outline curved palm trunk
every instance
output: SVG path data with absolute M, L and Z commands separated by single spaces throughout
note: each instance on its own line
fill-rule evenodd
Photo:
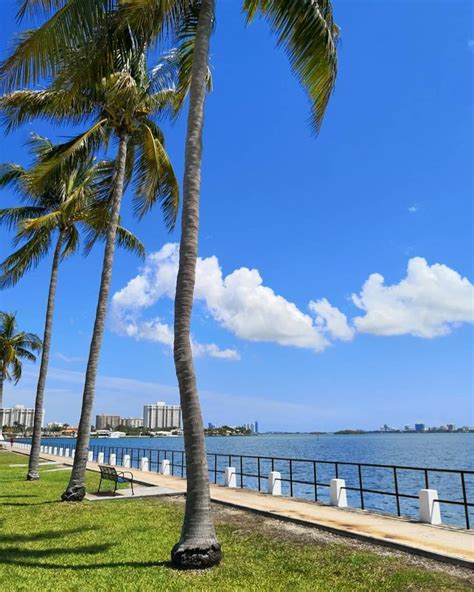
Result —
M 196 33 L 191 85 L 186 146 L 183 197 L 182 229 L 175 303 L 174 342 L 174 359 L 179 386 L 183 420 L 186 459 L 187 489 L 185 515 L 180 540 L 172 549 L 172 562 L 179 567 L 192 569 L 211 567 L 221 560 L 221 549 L 216 537 L 211 515 L 208 471 L 203 426 L 190 343 L 190 327 L 194 293 L 196 262 L 198 253 L 199 206 L 201 175 L 203 121 L 208 65 L 209 44 L 214 15 L 214 0 L 203 0 Z
M 90 436 L 91 420 L 94 399 L 97 370 L 107 311 L 117 230 L 124 187 L 125 169 L 128 137 L 127 133 L 121 133 L 119 141 L 119 146 L 116 164 L 116 173 L 112 195 L 112 203 L 111 218 L 107 231 L 104 258 L 95 320 L 89 354 L 85 380 L 75 457 L 70 480 L 67 488 L 61 497 L 65 501 L 81 501 L 85 494 L 85 476 Z
M 48 297 L 43 341 L 43 346 L 35 402 L 35 410 L 32 443 L 27 476 L 27 480 L 39 480 L 39 456 L 40 450 L 44 395 L 49 359 L 53 322 L 58 273 L 62 247 L 64 239 L 64 231 L 60 231 L 53 257 L 51 274 Z

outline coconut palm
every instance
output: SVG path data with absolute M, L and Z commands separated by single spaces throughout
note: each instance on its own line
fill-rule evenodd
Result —
M 40 338 L 36 335 L 32 333 L 22 332 L 18 332 L 18 329 L 15 314 L 4 312 L 0 312 L 0 440 L 3 440 L 2 430 L 3 424 L 3 389 L 5 381 L 12 381 L 15 385 L 20 380 L 22 373 L 22 360 L 26 360 L 32 362 L 36 362 L 36 356 L 34 352 L 40 352 L 42 345 Z
M 118 5 L 127 25 L 151 41 L 174 32 L 182 42 L 182 57 L 187 59 L 181 71 L 191 73 L 191 81 L 184 175 L 182 232 L 175 304 L 175 341 L 174 354 L 183 414 L 187 470 L 187 484 L 186 511 L 180 540 L 171 553 L 173 562 L 181 567 L 199 568 L 211 566 L 220 560 L 221 554 L 211 521 L 208 477 L 201 414 L 190 345 L 190 324 L 193 298 L 198 240 L 203 118 L 205 101 L 205 89 L 209 56 L 209 44 L 215 16 L 215 0 L 122 0 Z M 286 48 L 291 67 L 306 90 L 311 103 L 311 121 L 315 131 L 319 131 L 336 78 L 338 28 L 334 21 L 331 0 L 243 0 L 242 7 L 249 23 L 258 15 L 267 20 L 277 36 L 278 43 Z M 20 41 L 15 52 L 4 64 L 2 71 L 4 84 L 13 85 L 56 72 L 60 59 L 60 48 L 75 43 L 79 45 L 89 38 L 94 27 L 107 11 L 117 8 L 113 0 L 23 0 L 22 11 L 41 9 L 51 11 L 61 8 L 34 34 L 26 34 Z
M 170 230 L 174 226 L 178 208 L 178 186 L 171 163 L 164 148 L 164 137 L 154 118 L 176 105 L 175 92 L 169 86 L 169 72 L 163 65 L 147 72 L 143 42 L 124 31 L 119 35 L 122 51 L 114 51 L 107 43 L 117 35 L 108 22 L 101 28 L 97 28 L 91 43 L 63 52 L 61 69 L 53 82 L 46 90 L 38 91 L 24 90 L 14 92 L 0 99 L 0 106 L 7 122 L 7 129 L 13 128 L 31 117 L 40 116 L 47 119 L 74 122 L 93 119 L 91 128 L 64 144 L 59 146 L 37 167 L 33 184 L 36 190 L 40 190 L 51 172 L 66 165 L 71 161 L 79 161 L 108 143 L 112 136 L 117 142 L 118 147 L 110 195 L 110 215 L 106 231 L 106 243 L 95 319 L 86 372 L 75 457 L 70 482 L 62 497 L 65 501 L 81 501 L 86 493 L 84 484 L 97 370 L 107 310 L 117 229 L 125 183 L 133 178 L 135 185 L 135 211 L 139 218 L 149 211 L 157 202 L 161 202 L 166 225 Z M 109 73 L 104 77 L 104 62 Z
M 43 338 L 43 346 L 35 402 L 35 415 L 31 450 L 27 475 L 28 480 L 39 480 L 38 470 L 44 395 L 49 360 L 57 283 L 60 262 L 75 252 L 79 246 L 80 228 L 84 229 L 87 237 L 85 251 L 87 255 L 97 239 L 105 233 L 108 216 L 108 197 L 104 190 L 110 182 L 113 165 L 106 161 L 95 163 L 91 158 L 76 166 L 64 168 L 51 174 L 43 190 L 37 194 L 31 187 L 35 168 L 26 169 L 16 164 L 0 164 L 0 187 L 12 186 L 29 205 L 0 210 L 0 222 L 17 228 L 14 245 L 22 245 L 1 264 L 0 287 L 9 287 L 15 285 L 27 271 L 34 267 L 53 249 L 53 254 Z M 31 150 L 36 157 L 36 165 L 41 164 L 55 148 L 48 139 L 33 135 L 30 141 Z M 117 243 L 144 256 L 143 244 L 130 232 L 119 225 L 117 232 Z

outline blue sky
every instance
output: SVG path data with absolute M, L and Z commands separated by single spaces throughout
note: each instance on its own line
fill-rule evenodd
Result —
M 312 136 L 308 123 L 308 102 L 264 21 L 246 27 L 236 1 L 217 0 L 217 27 L 212 44 L 214 91 L 207 103 L 201 217 L 202 288 L 193 319 L 193 337 L 197 345 L 196 368 L 206 422 L 238 424 L 258 419 L 262 430 L 329 430 L 347 427 L 375 428 L 381 424 L 445 423 L 472 424 L 472 313 L 465 309 L 472 282 L 472 143 L 474 31 L 470 1 L 334 1 L 336 19 L 342 30 L 338 81 L 319 138 Z M 149 254 L 162 252 L 144 264 L 131 255 L 117 251 L 112 288 L 116 303 L 104 338 L 95 411 L 140 416 L 143 404 L 157 400 L 178 401 L 173 363 L 165 329 L 172 322 L 172 248 L 164 245 L 179 242 L 179 231 L 167 235 L 157 210 L 138 224 L 131 215 L 130 200 L 126 198 L 122 221 L 142 238 Z M 98 248 L 87 260 L 77 256 L 62 265 L 46 404 L 47 419 L 77 423 L 102 255 Z M 49 270 L 49 259 L 14 288 L 0 294 L 2 309 L 16 310 L 22 327 L 41 334 Z M 0 142 L 0 161 L 28 162 L 23 144 L 31 130 L 59 139 L 71 131 L 35 121 Z M 33 403 L 37 366 L 28 366 L 21 384 L 7 388 L 6 404 Z M 182 174 L 185 119 L 166 127 L 168 147 L 180 179 Z M 3 0 L 2 57 L 17 30 L 14 0 Z M 1 257 L 9 252 L 9 235 L 2 229 Z M 351 294 L 360 295 L 365 282 L 376 272 L 385 278 L 371 278 L 356 306 Z M 3 191 L 2 204 L 14 204 L 14 197 Z M 163 283 L 164 271 L 171 270 L 171 279 Z M 138 308 L 141 285 L 144 305 Z M 139 278 L 124 292 L 129 280 Z

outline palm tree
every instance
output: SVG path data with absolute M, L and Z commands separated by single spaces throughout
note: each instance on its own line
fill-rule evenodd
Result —
M 0 415 L 0 440 L 3 440 L 2 430 L 3 422 L 3 387 L 6 380 L 11 381 L 17 384 L 21 377 L 22 373 L 22 360 L 27 360 L 33 362 L 37 361 L 34 352 L 40 352 L 42 345 L 40 338 L 36 335 L 32 333 L 18 332 L 18 329 L 15 314 L 4 312 L 0 312 Z
M 36 266 L 48 253 L 55 241 L 53 253 L 44 329 L 42 355 L 36 392 L 33 434 L 27 480 L 39 480 L 38 472 L 44 395 L 49 360 L 58 274 L 60 262 L 75 252 L 79 245 L 79 227 L 83 227 L 87 234 L 86 255 L 106 229 L 108 216 L 108 201 L 104 189 L 110 181 L 110 176 L 113 166 L 108 161 L 95 163 L 90 159 L 70 168 L 63 168 L 59 174 L 51 174 L 41 193 L 35 193 L 31 187 L 34 176 L 34 165 L 30 171 L 16 164 L 0 164 L 0 187 L 11 185 L 29 205 L 0 210 L 0 223 L 18 226 L 14 244 L 24 243 L 1 264 L 0 287 L 14 286 L 28 270 Z M 37 164 L 41 164 L 55 148 L 48 139 L 34 135 L 29 142 Z M 129 231 L 120 226 L 117 230 L 117 240 L 119 244 L 144 256 L 144 248 L 140 241 Z
M 110 195 L 110 215 L 106 231 L 106 241 L 96 313 L 86 372 L 75 457 L 69 485 L 61 498 L 66 501 L 81 501 L 85 494 L 85 475 L 97 370 L 107 310 L 117 229 L 125 184 L 133 177 L 135 184 L 135 212 L 140 218 L 160 200 L 168 229 L 174 228 L 178 207 L 178 186 L 171 163 L 164 148 L 164 137 L 154 118 L 176 107 L 176 93 L 169 86 L 169 70 L 163 64 L 148 73 L 144 50 L 145 42 L 131 36 L 128 30 L 118 32 L 107 22 L 95 30 L 94 38 L 88 44 L 63 51 L 61 68 L 51 86 L 43 91 L 21 90 L 0 98 L 0 106 L 8 123 L 7 129 L 13 128 L 31 117 L 40 116 L 46 119 L 75 122 L 93 118 L 93 124 L 87 131 L 58 147 L 36 169 L 33 187 L 40 190 L 51 172 L 88 156 L 102 145 L 107 145 L 111 136 L 117 140 L 118 148 Z M 121 44 L 121 52 L 116 51 L 112 44 L 117 38 Z
M 194 291 L 196 263 L 198 254 L 198 235 L 204 105 L 210 41 L 214 20 L 215 0 L 202 0 L 194 43 L 194 57 L 192 67 L 183 192 L 183 209 L 179 264 L 175 298 L 174 343 L 174 357 L 180 392 L 183 419 L 188 481 L 185 516 L 180 540 L 172 550 L 172 559 L 176 565 L 186 568 L 205 568 L 219 563 L 221 552 L 211 520 L 209 486 L 202 417 L 200 408 L 190 342 L 190 328 Z M 273 26 L 280 34 L 280 44 L 286 41 L 291 64 L 308 90 L 313 103 L 313 121 L 317 129 L 320 125 L 335 80 L 336 70 L 335 39 L 338 30 L 333 23 L 329 2 L 320 2 L 327 10 L 323 14 L 317 2 L 288 0 L 247 0 L 243 3 L 249 19 L 253 18 L 258 9 L 269 18 Z
M 186 61 L 181 71 L 187 73 L 192 69 L 184 172 L 182 232 L 175 304 L 175 364 L 179 384 L 184 427 L 187 470 L 187 484 L 186 511 L 180 540 L 172 552 L 173 563 L 184 568 L 208 567 L 220 561 L 221 551 L 213 530 L 210 513 L 209 488 L 201 414 L 190 345 L 190 322 L 194 289 L 194 278 L 198 245 L 199 207 L 202 149 L 202 135 L 206 80 L 209 56 L 209 45 L 215 14 L 215 0 L 124 0 L 122 13 L 127 25 L 149 39 L 164 38 L 173 30 L 182 42 L 181 55 Z M 242 7 L 249 23 L 258 15 L 266 19 L 277 36 L 279 45 L 285 46 L 291 67 L 306 90 L 311 103 L 311 119 L 314 130 L 319 131 L 336 78 L 337 70 L 337 43 L 339 30 L 333 19 L 331 0 L 243 0 Z M 11 57 L 4 64 L 1 72 L 5 85 L 13 85 L 53 73 L 58 69 L 60 48 L 75 43 L 79 45 L 89 39 L 94 26 L 110 8 L 109 0 L 24 0 L 25 7 L 55 10 L 60 5 L 61 9 L 35 33 L 24 37 Z

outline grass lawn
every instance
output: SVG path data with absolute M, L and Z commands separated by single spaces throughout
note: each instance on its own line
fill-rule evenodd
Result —
M 278 535 L 278 528 L 271 533 L 259 517 L 241 512 L 237 519 L 225 510 L 217 510 L 216 517 L 219 537 L 224 549 L 224 558 L 220 566 L 208 572 L 178 572 L 168 565 L 169 553 L 179 534 L 183 508 L 182 502 L 164 498 L 74 503 L 68 504 L 58 501 L 68 479 L 68 472 L 44 472 L 52 466 L 41 467 L 42 480 L 30 483 L 24 481 L 26 468 L 10 468 L 10 464 L 28 462 L 25 456 L 0 451 L 0 583 L 2 590 L 59 591 L 183 591 L 352 591 L 472 590 L 472 584 L 461 570 L 454 575 L 419 564 L 402 555 L 351 543 L 340 543 L 337 537 L 322 541 Z M 97 489 L 98 477 L 94 474 L 88 474 L 88 491 Z

